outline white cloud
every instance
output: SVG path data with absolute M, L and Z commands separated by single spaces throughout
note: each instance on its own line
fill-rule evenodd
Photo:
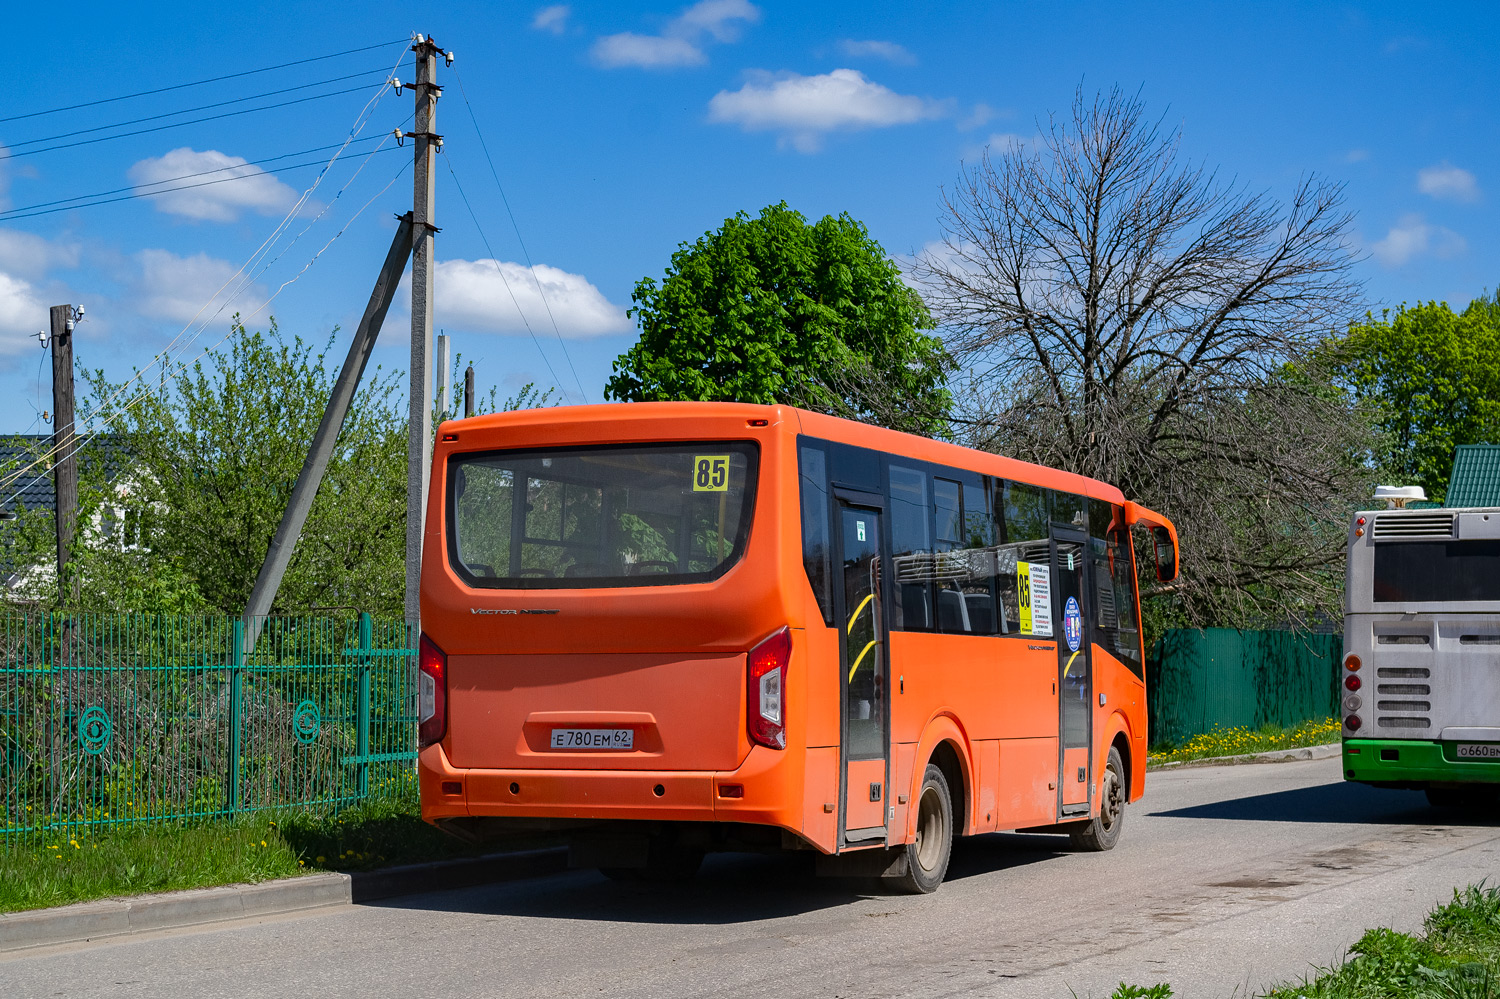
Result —
M 714 122 L 738 124 L 746 131 L 777 131 L 798 151 L 811 152 L 818 150 L 824 132 L 886 127 L 940 117 L 949 112 L 942 103 L 900 94 L 870 80 L 854 69 L 836 69 L 829 73 L 812 76 L 758 72 L 738 91 L 721 91 L 709 101 L 709 119 Z
M 1365 161 L 1369 158 L 1370 154 L 1368 150 L 1361 148 L 1356 148 L 1348 151 L 1344 156 L 1344 161 L 1351 164 Z
M 147 249 L 135 255 L 142 271 L 135 289 L 138 311 L 146 317 L 181 322 L 212 317 L 238 285 L 234 264 L 201 253 L 188 257 L 179 257 L 165 250 Z M 228 306 L 224 312 L 245 311 L 265 300 L 265 289 L 254 284 L 235 299 L 236 304 Z
M 35 333 L 49 327 L 49 304 L 43 300 L 37 288 L 26 280 L 0 270 L 0 357 L 11 357 L 25 353 L 28 349 L 36 351 L 38 342 L 33 338 Z
M 598 64 L 607 68 L 632 67 L 654 69 L 705 64 L 706 57 L 700 48 L 694 43 L 682 38 L 644 35 L 627 32 L 600 38 L 593 47 L 592 54 Z
M 1431 254 L 1443 260 L 1462 254 L 1467 248 L 1466 241 L 1457 233 L 1447 228 L 1426 223 L 1421 215 L 1409 214 L 1401 218 L 1396 226 L 1392 227 L 1384 238 L 1372 244 L 1371 251 L 1378 261 L 1387 268 L 1399 267 L 1417 256 Z
M 900 44 L 888 41 L 843 39 L 839 44 L 841 51 L 850 58 L 864 58 L 869 57 L 881 59 L 897 65 L 916 65 L 918 61 L 915 56 Z
M 438 260 L 435 271 L 435 299 L 438 304 L 438 318 L 446 326 L 478 332 L 525 334 L 527 325 L 539 335 L 551 335 L 553 320 L 563 338 L 583 338 L 627 332 L 633 327 L 622 309 L 609 301 L 587 278 L 541 263 L 533 270 L 522 264 L 491 259 L 465 260 Z
M 250 209 L 269 216 L 283 212 L 296 200 L 297 193 L 258 167 L 249 165 L 245 159 L 210 150 L 200 152 L 185 147 L 172 150 L 160 157 L 137 162 L 127 171 L 138 196 L 150 196 L 159 191 L 171 192 L 151 196 L 157 211 L 197 220 L 228 222 L 235 221 L 241 209 Z M 203 185 L 184 190 L 172 189 L 189 185 Z M 162 182 L 191 177 L 174 184 Z
M 1465 202 L 1473 202 L 1479 200 L 1479 190 L 1475 176 L 1467 170 L 1444 163 L 1424 168 L 1418 172 L 1418 190 L 1422 193 L 1438 199 Z
M 571 12 L 570 6 L 565 4 L 556 4 L 539 9 L 534 16 L 531 25 L 533 29 L 545 31 L 555 34 L 560 35 L 566 30 L 567 22 Z
M 971 112 L 963 117 L 958 123 L 959 129 L 965 131 L 982 126 L 997 116 L 998 112 L 986 104 L 981 102 L 975 105 Z
M 79 260 L 79 248 L 76 244 L 56 243 L 34 234 L 12 230 L 0 229 L 0 271 L 32 280 L 40 278 L 48 269 L 59 266 L 69 268 L 77 267 Z
M 700 0 L 667 23 L 660 35 L 646 35 L 629 32 L 600 37 L 593 46 L 592 55 L 596 63 L 606 68 L 634 67 L 651 69 L 698 65 L 707 61 L 702 48 L 707 41 L 726 43 L 737 40 L 743 25 L 758 22 L 760 9 L 746 0 Z

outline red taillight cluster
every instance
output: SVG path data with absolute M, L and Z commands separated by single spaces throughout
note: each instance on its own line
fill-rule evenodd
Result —
M 1344 685 L 1349 691 L 1356 691 L 1360 689 L 1362 684 L 1359 676 L 1351 674 L 1345 678 Z
M 442 740 L 446 729 L 446 654 L 423 632 L 419 638 L 418 660 L 419 670 L 418 699 L 419 747 L 424 748 Z
M 783 628 L 753 648 L 747 657 L 747 727 L 749 736 L 754 742 L 775 749 L 785 749 L 786 673 L 792 649 L 790 628 Z

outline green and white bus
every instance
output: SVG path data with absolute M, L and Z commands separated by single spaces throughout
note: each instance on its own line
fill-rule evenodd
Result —
M 1448 509 L 1397 509 L 1358 512 L 1350 523 L 1343 661 L 1340 671 L 1344 777 L 1375 786 L 1424 790 L 1432 804 L 1447 807 L 1488 804 L 1500 797 L 1500 508 Z

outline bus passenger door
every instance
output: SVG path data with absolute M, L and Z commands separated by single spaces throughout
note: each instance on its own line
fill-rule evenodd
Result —
M 1090 654 L 1085 625 L 1087 611 L 1085 571 L 1087 537 L 1083 532 L 1054 528 L 1050 601 L 1059 656 L 1060 750 L 1060 815 L 1087 813 L 1090 799 L 1091 775 L 1092 694 Z
M 843 705 L 841 843 L 851 845 L 885 840 L 888 791 L 888 689 L 885 620 L 882 604 L 881 513 L 875 508 L 852 505 L 843 497 L 839 502 L 841 583 L 837 588 L 841 606 L 836 617 L 840 630 Z

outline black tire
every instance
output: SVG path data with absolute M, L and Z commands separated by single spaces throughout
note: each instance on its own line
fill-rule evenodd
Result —
M 1074 848 L 1085 851 L 1100 852 L 1112 849 L 1120 839 L 1126 802 L 1125 774 L 1121 757 L 1117 749 L 1111 746 L 1101 782 L 1099 811 L 1088 821 L 1069 831 L 1070 840 Z
M 954 822 L 951 794 L 944 774 L 936 765 L 928 764 L 916 801 L 917 817 L 915 839 L 905 846 L 905 873 L 891 880 L 899 890 L 915 894 L 932 893 L 942 884 L 951 858 Z

